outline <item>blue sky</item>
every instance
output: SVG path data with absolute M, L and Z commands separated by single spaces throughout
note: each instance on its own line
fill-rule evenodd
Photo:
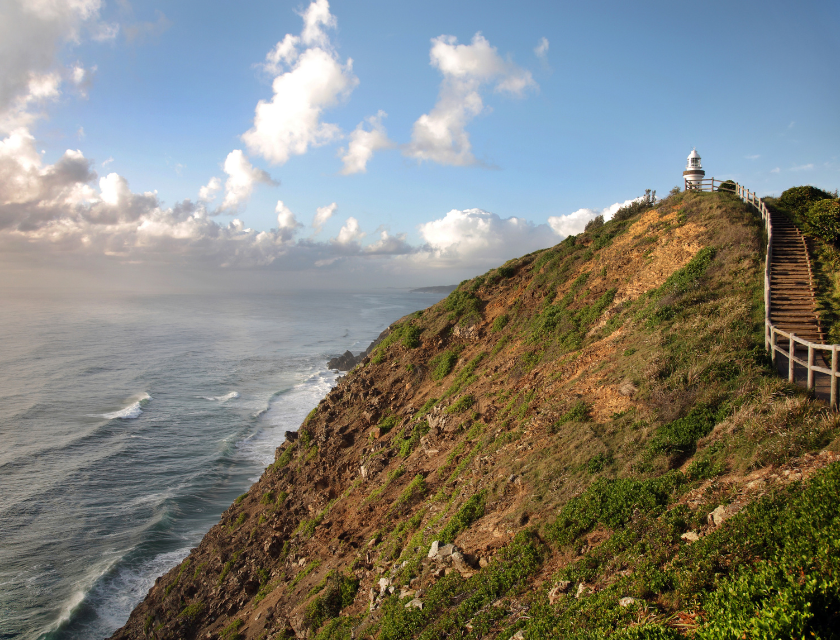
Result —
M 580 230 L 587 220 L 653 188 L 661 195 L 680 182 L 686 155 L 696 145 L 708 176 L 733 179 L 767 196 L 801 183 L 833 190 L 840 186 L 840 126 L 837 119 L 840 6 L 836 2 L 736 3 L 516 2 L 190 2 L 168 3 L 121 0 L 0 0 L 0 213 L 0 242 L 5 270 L 45 264 L 61 269 L 89 265 L 173 265 L 183 269 L 270 271 L 291 282 L 413 284 L 456 281 Z

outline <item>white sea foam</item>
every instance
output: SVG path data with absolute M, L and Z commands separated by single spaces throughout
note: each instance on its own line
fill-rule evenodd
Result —
M 63 604 L 57 620 L 46 630 L 48 632 L 57 630 L 64 624 L 69 621 L 74 611 L 83 603 L 98 580 L 107 573 L 114 564 L 119 561 L 125 552 L 116 552 L 112 556 L 94 564 L 90 570 L 82 579 L 77 582 L 78 587 Z
M 142 407 L 152 397 L 147 393 L 143 393 L 137 400 L 128 406 L 120 410 L 109 413 L 101 414 L 101 417 L 109 420 L 116 419 L 123 419 L 125 420 L 138 418 L 142 413 Z
M 109 580 L 100 582 L 90 595 L 94 602 L 103 630 L 115 629 L 124 624 L 132 610 L 143 598 L 154 584 L 156 578 L 165 573 L 184 559 L 189 553 L 189 547 L 174 551 L 160 554 L 145 562 L 140 567 L 123 567 Z M 114 631 L 106 631 L 107 635 Z
M 203 399 L 211 401 L 216 401 L 222 403 L 227 401 L 231 399 L 235 399 L 240 397 L 239 392 L 233 391 L 229 393 L 222 396 L 202 396 Z
M 263 466 L 273 463 L 275 449 L 285 440 L 285 431 L 295 431 L 307 415 L 329 391 L 334 385 L 338 374 L 329 370 L 317 370 L 305 379 L 287 390 L 272 397 L 268 411 L 260 416 L 259 429 L 236 443 L 238 454 Z

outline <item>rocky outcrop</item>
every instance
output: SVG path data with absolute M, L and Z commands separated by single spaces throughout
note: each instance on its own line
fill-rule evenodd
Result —
M 373 350 L 387 336 L 390 331 L 390 327 L 384 331 L 362 352 L 354 356 L 352 352 L 348 350 L 344 352 L 341 356 L 335 357 L 331 359 L 327 362 L 327 367 L 332 370 L 345 371 L 350 371 L 363 361 Z

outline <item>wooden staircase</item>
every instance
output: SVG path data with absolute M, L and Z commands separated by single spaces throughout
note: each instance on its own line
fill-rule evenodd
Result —
M 773 231 L 772 254 L 770 266 L 770 321 L 778 328 L 815 343 L 825 343 L 825 336 L 818 317 L 814 282 L 807 245 L 802 234 L 786 216 L 776 213 L 771 213 L 771 222 Z

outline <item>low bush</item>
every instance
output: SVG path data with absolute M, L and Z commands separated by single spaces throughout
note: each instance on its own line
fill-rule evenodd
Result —
M 321 594 L 306 606 L 306 623 L 312 629 L 319 629 L 326 621 L 336 618 L 340 613 L 342 609 L 352 604 L 358 591 L 360 581 L 354 577 L 338 573 L 334 571 L 328 574 Z
M 788 189 L 783 192 L 777 200 L 777 204 L 794 215 L 800 217 L 805 215 L 810 207 L 817 202 L 824 199 L 830 199 L 836 197 L 832 194 L 812 186 L 801 186 Z
M 440 534 L 440 540 L 446 543 L 451 543 L 458 535 L 472 524 L 476 520 L 484 515 L 487 491 L 483 490 L 470 497 L 456 514 L 449 521 Z
M 429 363 L 429 367 L 431 374 L 432 380 L 440 380 L 446 377 L 451 372 L 458 360 L 458 355 L 455 351 L 449 350 L 441 353 L 434 357 Z
M 451 414 L 459 414 L 468 410 L 475 402 L 475 398 L 471 395 L 465 395 L 446 409 L 444 413 Z
M 461 319 L 462 322 L 471 322 L 480 319 L 481 300 L 474 294 L 468 291 L 463 291 L 459 289 L 451 293 L 444 301 L 444 307 L 450 314 L 450 319 Z
M 705 405 L 699 405 L 692 408 L 687 415 L 661 426 L 654 437 L 651 446 L 652 450 L 657 453 L 676 453 L 684 455 L 690 455 L 695 451 L 697 441 L 711 432 L 720 417 L 721 409 L 715 410 Z
M 588 422 L 590 419 L 591 405 L 585 401 L 581 400 L 574 405 L 549 427 L 550 433 L 557 433 L 562 426 L 571 422 Z
M 684 476 L 677 472 L 670 472 L 658 478 L 643 480 L 625 478 L 617 479 L 609 479 L 599 478 L 581 495 L 572 499 L 564 505 L 556 521 L 547 527 L 548 537 L 560 545 L 571 543 L 580 535 L 587 532 L 599 523 L 611 528 L 616 528 L 627 523 L 636 511 L 654 513 L 662 509 L 676 492 L 685 482 Z
M 836 244 L 840 238 L 840 200 L 832 199 L 824 199 L 812 204 L 805 215 L 805 230 L 809 233 L 820 238 L 826 242 Z
M 628 219 L 653 207 L 656 202 L 656 192 L 646 188 L 645 195 L 636 199 L 630 204 L 620 208 L 612 217 L 612 221 L 623 221 Z

